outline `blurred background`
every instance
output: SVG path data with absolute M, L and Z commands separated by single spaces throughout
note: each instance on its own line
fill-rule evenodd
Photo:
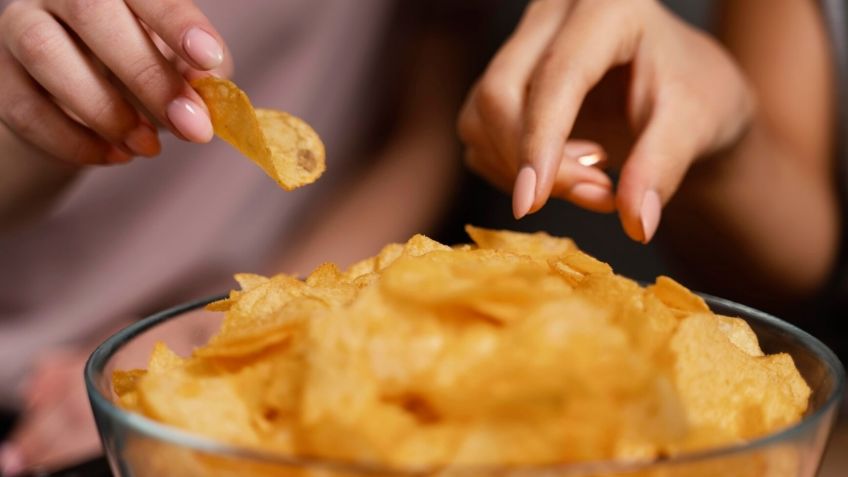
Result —
M 381 13 L 378 32 L 362 42 L 336 34 L 346 12 L 339 2 L 326 2 L 340 12 L 336 23 L 319 24 L 314 35 L 336 33 L 335 39 L 349 44 L 325 44 L 320 47 L 341 50 L 346 58 L 367 47 L 377 52 L 362 61 L 370 69 L 354 79 L 332 68 L 310 70 L 323 72 L 323 77 L 303 80 L 325 86 L 326 94 L 287 103 L 298 91 L 280 91 L 277 98 L 258 75 L 262 70 L 237 68 L 235 81 L 248 91 L 269 91 L 254 100 L 259 104 L 293 110 L 312 123 L 328 142 L 328 173 L 317 186 L 287 195 L 279 191 L 246 161 L 230 166 L 237 154 L 218 141 L 212 150 L 166 141 L 167 162 L 188 163 L 190 156 L 204 156 L 204 167 L 213 168 L 219 163 L 239 169 L 237 174 L 256 174 L 264 195 L 242 203 L 240 229 L 219 230 L 221 241 L 250 243 L 251 222 L 277 219 L 276 206 L 290 214 L 274 230 L 275 236 L 261 242 L 275 250 L 241 259 L 240 252 L 224 249 L 218 257 L 207 257 L 208 268 L 188 268 L 178 279 L 191 286 L 173 286 L 149 293 L 121 310 L 120 319 L 103 318 L 103 325 L 74 343 L 67 339 L 44 343 L 42 352 L 52 352 L 51 346 L 80 344 L 73 356 L 84 357 L 101 338 L 122 323 L 200 296 L 220 293 L 230 288 L 232 273 L 244 271 L 305 273 L 325 260 L 347 264 L 376 252 L 384 242 L 404 240 L 419 231 L 446 243 L 465 242 L 464 224 L 528 231 L 542 231 L 572 237 L 582 249 L 611 264 L 617 272 L 638 280 L 652 281 L 659 274 L 675 275 L 673 265 L 664 257 L 660 243 L 641 245 L 626 238 L 616 216 L 590 213 L 559 200 L 551 203 L 539 212 L 518 222 L 512 218 L 510 198 L 461 168 L 461 147 L 454 134 L 454 121 L 466 91 L 515 26 L 527 2 L 523 0 L 473 0 L 458 2 L 446 1 L 400 2 Z M 713 10 L 711 1 L 676 0 L 665 2 L 687 21 L 709 30 Z M 29 422 L 22 398 L 9 398 L 1 401 L 6 410 L 0 413 L 0 441 Z M 176 219 L 184 227 L 200 227 L 221 209 L 200 199 Z M 297 42 L 303 26 L 289 20 L 279 27 L 291 29 L 269 45 L 292 49 L 291 55 L 319 54 Z M 843 475 L 848 463 L 835 449 L 848 449 L 848 432 L 838 433 L 822 475 L 828 477 Z M 0 298 L 0 321 L 16 322 L 25 314 L 19 298 Z M 233 12 L 210 2 L 197 2 L 203 7 L 207 3 L 213 23 Z M 132 290 L 143 278 L 115 275 L 121 286 Z M 0 239 L 0 251 L 13 240 L 22 241 L 36 229 Z M 125 167 L 134 176 L 155 167 L 145 163 Z M 77 429 L 45 426 L 41 432 L 77 434 Z M 163 251 L 152 244 L 140 252 L 154 258 Z M 57 461 L 67 463 L 92 453 L 90 449 Z M 102 295 L 88 294 L 85 300 L 109 300 Z M 198 197 L 207 197 L 218 192 L 214 189 L 201 192 Z M 216 180 L 233 176 L 226 168 Z M 333 85 L 348 82 L 352 85 L 347 90 Z M 345 111 L 331 106 L 347 101 Z M 34 358 L 27 365 L 32 369 L 40 360 Z M 149 259 L 143 255 L 134 258 L 141 263 Z M 169 279 L 147 275 L 144 280 Z M 168 248 L 172 243 L 164 240 L 160 247 Z M 123 221 L 120 209 L 114 220 Z M 86 228 L 85 220 L 75 226 Z M 225 255 L 232 260 L 215 260 Z

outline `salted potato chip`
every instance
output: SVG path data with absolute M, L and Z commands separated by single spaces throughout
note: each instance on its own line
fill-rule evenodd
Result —
M 763 356 L 764 354 L 759 345 L 758 339 L 756 335 L 747 323 L 742 319 L 718 315 L 719 328 L 730 340 L 736 346 L 751 356 Z
M 325 170 L 325 149 L 317 133 L 304 121 L 287 113 L 264 109 L 254 109 L 245 93 L 229 80 L 213 77 L 206 77 L 192 82 L 192 86 L 198 93 L 207 105 L 215 133 L 257 164 L 284 189 L 291 190 L 311 183 L 318 179 Z
M 661 276 L 656 279 L 655 284 L 647 288 L 648 292 L 653 294 L 669 307 L 677 312 L 681 315 L 685 315 L 690 313 L 707 312 L 709 311 L 707 304 L 700 296 L 696 295 L 679 283 L 668 277 Z
M 752 439 L 800 421 L 811 392 L 788 354 L 764 355 L 751 328 L 744 320 L 713 314 L 701 298 L 673 280 L 661 276 L 650 288 L 613 273 L 612 267 L 577 249 L 571 241 L 542 234 L 521 234 L 468 227 L 477 245 L 449 247 L 422 235 L 391 245 L 344 271 L 327 262 L 305 277 L 237 274 L 239 289 L 210 307 L 226 312 L 220 331 L 188 357 L 178 356 L 162 343 L 155 345 L 147 370 L 116 371 L 112 382 L 120 406 L 174 426 L 233 444 L 294 456 L 308 456 L 402 468 L 446 468 L 452 465 L 540 465 L 603 460 L 650 460 Z M 260 469 L 229 469 L 207 458 L 158 460 L 155 475 L 237 475 Z M 759 454 L 734 456 L 732 466 L 742 477 L 764 475 L 794 465 L 796 455 L 782 460 Z M 728 467 L 706 466 L 691 475 L 718 475 Z
M 494 249 L 528 255 L 535 258 L 544 259 L 565 254 L 578 249 L 573 241 L 567 238 L 554 237 L 544 232 L 538 232 L 530 234 L 506 231 L 499 231 L 466 225 L 465 230 L 478 247 L 486 249 Z
M 771 430 L 778 429 L 797 421 L 806 409 L 810 391 L 788 355 L 753 356 L 736 345 L 721 328 L 722 323 L 709 314 L 699 313 L 683 319 L 670 343 L 671 349 L 675 356 L 674 377 L 690 423 L 712 434 L 715 445 L 728 439 L 749 439 L 761 436 Z

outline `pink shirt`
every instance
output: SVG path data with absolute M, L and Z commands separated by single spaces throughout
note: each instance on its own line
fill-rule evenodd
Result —
M 236 63 L 235 81 L 246 90 L 255 104 L 289 111 L 309 121 L 324 139 L 328 155 L 328 172 L 314 185 L 287 194 L 254 165 L 218 139 L 209 145 L 191 145 L 163 133 L 163 155 L 153 160 L 136 159 L 130 165 L 87 169 L 66 191 L 53 211 L 33 226 L 0 237 L 0 405 L 13 405 L 23 376 L 39 351 L 64 343 L 89 341 L 122 320 L 135 319 L 189 299 L 228 290 L 233 272 L 243 271 L 269 272 L 273 260 L 286 252 L 287 238 L 309 206 L 342 179 L 373 110 L 367 102 L 373 65 L 389 20 L 390 0 L 253 0 L 246 2 L 197 1 L 228 43 Z

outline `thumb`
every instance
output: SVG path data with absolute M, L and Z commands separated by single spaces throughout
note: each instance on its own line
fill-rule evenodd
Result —
M 657 109 L 640 136 L 623 167 L 619 178 L 616 203 L 622 225 L 628 236 L 635 241 L 646 243 L 652 239 L 659 225 L 662 213 L 662 208 L 674 194 L 694 159 L 699 152 L 698 142 L 699 132 L 703 129 L 698 126 L 703 120 L 699 115 L 689 113 L 683 108 Z

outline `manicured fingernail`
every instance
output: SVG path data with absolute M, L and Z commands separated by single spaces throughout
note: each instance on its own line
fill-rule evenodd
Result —
M 610 200 L 612 196 L 610 188 L 595 183 L 583 182 L 584 183 L 579 183 L 572 187 L 570 194 L 576 199 L 588 202 L 597 203 Z
M 131 156 L 117 147 L 112 147 L 105 157 L 106 164 L 120 164 L 128 162 L 133 158 Z
M 130 132 L 125 140 L 124 145 L 136 155 L 151 157 L 159 154 L 161 147 L 156 131 L 149 125 L 141 123 L 137 128 Z
M 22 473 L 25 469 L 23 456 L 17 448 L 11 444 L 7 443 L 0 445 L 0 474 L 4 477 L 11 477 Z
M 591 167 L 596 166 L 603 162 L 604 158 L 603 154 L 597 153 L 592 153 L 583 155 L 577 157 L 577 162 L 583 166 L 587 167 Z
M 653 190 L 648 190 L 644 195 L 640 211 L 643 234 L 643 243 L 648 243 L 653 237 L 656 231 L 660 221 L 662 204 L 659 195 Z
M 586 142 L 567 142 L 563 150 L 564 154 L 574 159 L 580 164 L 587 167 L 595 166 L 606 160 L 604 152 L 592 143 Z
M 516 179 L 513 194 L 513 213 L 516 219 L 524 217 L 530 210 L 535 200 L 536 190 L 536 174 L 534 169 L 530 166 L 525 166 L 520 169 Z
M 200 28 L 196 27 L 189 30 L 184 37 L 184 48 L 186 52 L 197 65 L 207 70 L 215 68 L 222 64 L 224 55 L 223 49 L 218 41 L 211 35 Z
M 213 128 L 210 120 L 204 109 L 190 99 L 183 97 L 179 97 L 171 102 L 167 108 L 167 116 L 176 129 L 189 141 L 201 143 L 209 142 L 212 138 L 213 134 Z

